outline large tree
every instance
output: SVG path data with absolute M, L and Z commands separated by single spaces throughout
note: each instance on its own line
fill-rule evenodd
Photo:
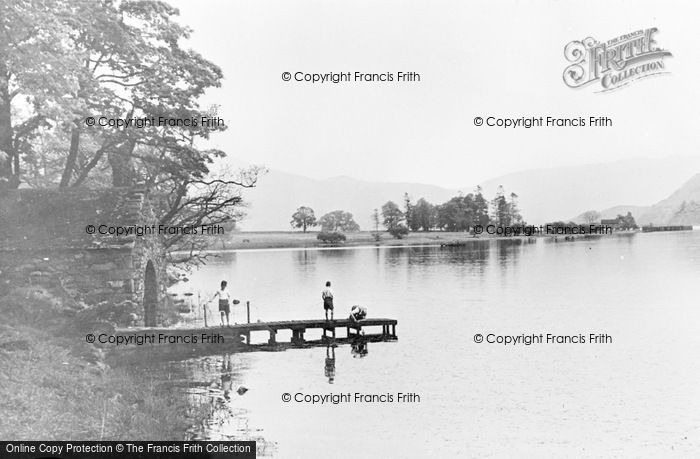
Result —
M 317 226 L 318 223 L 316 219 L 315 214 L 312 208 L 305 206 L 300 206 L 295 212 L 292 216 L 292 219 L 290 223 L 293 228 L 301 228 L 305 234 L 308 227 Z
M 161 1 L 124 0 L 120 1 L 69 2 L 58 0 L 21 0 L 13 2 L 0 2 L 0 106 L 0 181 L 17 186 L 21 180 L 30 182 L 38 177 L 22 177 L 22 171 L 40 163 L 46 167 L 40 172 L 62 187 L 83 185 L 96 175 L 98 184 L 104 184 L 106 170 L 113 186 L 128 186 L 145 181 L 143 169 L 153 165 L 179 163 L 183 167 L 205 165 L 216 153 L 201 155 L 195 151 L 198 139 L 206 139 L 211 132 L 222 129 L 219 125 L 203 125 L 200 120 L 211 113 L 200 108 L 197 102 L 206 89 L 219 86 L 222 76 L 221 69 L 195 52 L 181 47 L 191 31 L 176 22 L 178 10 Z M 89 117 L 111 119 L 161 119 L 198 120 L 198 126 L 165 126 L 157 124 L 138 128 L 90 126 L 85 122 Z M 42 138 L 41 146 L 26 141 L 39 133 Z M 38 160 L 37 154 L 46 155 Z
M 590 210 L 583 213 L 582 218 L 585 223 L 592 224 L 600 221 L 601 215 L 598 211 L 592 210 Z
M 207 161 L 195 149 L 197 139 L 207 139 L 211 132 L 222 129 L 217 125 L 204 125 L 201 118 L 212 114 L 200 108 L 197 101 L 206 89 L 220 86 L 222 74 L 219 68 L 193 51 L 185 49 L 179 44 L 189 37 L 190 30 L 174 21 L 179 12 L 165 3 L 157 1 L 128 1 L 118 2 L 104 1 L 96 3 L 93 23 L 80 25 L 75 47 L 81 51 L 87 68 L 86 82 L 81 89 L 81 96 L 87 109 L 125 119 L 153 119 L 157 123 L 139 128 L 124 128 L 120 129 L 96 127 L 83 129 L 80 125 L 71 132 L 71 138 L 77 137 L 77 145 L 84 135 L 98 137 L 99 148 L 83 153 L 82 164 L 79 160 L 80 151 L 72 141 L 61 179 L 61 186 L 78 185 L 94 167 L 106 158 L 113 186 L 130 186 L 144 178 L 139 168 L 162 162 L 170 163 L 174 160 L 186 166 Z M 161 125 L 160 120 L 196 120 L 198 125 Z
M 481 186 L 477 186 L 474 192 L 474 196 L 473 200 L 474 206 L 474 224 L 482 225 L 483 226 L 489 224 L 489 205 L 487 200 L 483 195 Z
M 474 206 L 473 195 L 469 194 L 466 196 L 461 195 L 451 198 L 449 201 L 438 207 L 438 220 L 440 227 L 448 231 L 467 231 L 474 222 Z
M 255 185 L 261 169 L 254 167 L 243 171 L 212 174 L 210 168 L 225 152 L 200 147 L 213 132 L 224 129 L 219 123 L 202 123 L 203 117 L 211 118 L 217 115 L 216 109 L 200 107 L 198 101 L 206 90 L 220 86 L 222 73 L 218 67 L 195 52 L 182 47 L 191 31 L 177 22 L 178 10 L 159 0 L 97 0 L 92 2 L 57 0 L 0 1 L 0 188 L 17 187 L 22 181 L 31 186 L 143 186 L 150 190 L 160 204 L 159 223 L 173 225 L 225 223 L 241 216 L 241 189 Z M 176 236 L 165 241 L 170 247 L 193 250 L 203 246 L 203 241 Z M 100 119 L 152 120 L 127 127 L 99 126 Z M 173 125 L 166 120 L 188 120 Z M 89 125 L 92 118 L 98 126 Z
M 382 206 L 383 224 L 391 235 L 398 239 L 400 239 L 408 234 L 409 230 L 407 226 L 402 223 L 405 218 L 405 213 L 401 211 L 397 204 L 392 201 L 389 201 Z
M 404 214 L 401 210 L 397 204 L 392 201 L 389 201 L 383 205 L 381 209 L 381 213 L 383 218 L 383 225 L 390 231 L 395 228 L 402 223 L 404 218 Z
M 523 220 L 519 210 L 518 199 L 518 195 L 515 193 L 511 193 L 510 196 L 509 206 L 510 222 L 511 225 L 519 225 L 523 224 Z
M 404 218 L 407 228 L 412 229 L 413 213 L 414 206 L 408 193 L 406 191 L 404 194 Z
M 617 218 L 621 223 L 619 228 L 626 230 L 633 229 L 637 229 L 638 227 L 634 218 L 630 211 L 624 216 L 618 214 Z
M 330 232 L 337 231 L 348 232 L 359 231 L 360 227 L 355 221 L 352 213 L 347 212 L 340 210 L 336 210 L 323 215 L 319 220 L 319 224 L 324 232 Z
M 420 230 L 425 231 L 429 231 L 435 227 L 437 223 L 437 211 L 434 205 L 433 205 L 423 198 L 420 198 L 413 208 L 413 216 L 411 220 L 410 227 L 411 231 L 416 231 Z
M 492 220 L 495 225 L 502 226 L 508 226 L 511 224 L 510 213 L 510 207 L 505 195 L 503 186 L 502 185 L 498 187 L 496 195 L 492 201 Z
M 75 23 L 80 22 L 87 2 L 70 2 L 34 0 L 0 1 L 0 188 L 17 188 L 22 181 L 23 163 L 34 161 L 34 139 L 42 127 L 63 127 L 79 108 L 79 102 L 75 95 L 80 85 L 81 65 L 80 57 L 74 54 L 70 43 Z

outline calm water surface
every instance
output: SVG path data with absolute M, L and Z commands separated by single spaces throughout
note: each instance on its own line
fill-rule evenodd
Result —
M 164 364 L 160 370 L 187 380 L 193 403 L 204 403 L 212 414 L 205 424 L 192 427 L 193 438 L 220 439 L 259 439 L 270 456 L 281 457 L 421 457 L 428 453 L 443 457 L 668 457 L 697 457 L 700 444 L 700 232 L 641 234 L 558 243 L 480 242 L 469 247 L 362 248 L 346 250 L 288 250 L 227 252 L 191 276 L 191 280 L 175 290 L 212 295 L 221 279 L 227 279 L 234 297 L 251 301 L 251 319 L 264 321 L 324 317 L 319 295 L 326 279 L 334 283 L 337 315 L 345 316 L 353 303 L 367 306 L 370 316 L 397 318 L 399 342 L 369 343 L 366 356 L 359 358 L 347 344 L 335 348 L 335 378 L 332 385 L 326 375 L 326 347 L 209 356 Z M 606 333 L 614 337 L 611 345 L 548 344 L 509 346 L 473 342 L 475 333 L 511 335 L 549 333 L 567 335 Z M 374 394 L 419 393 L 420 403 L 314 405 L 281 401 L 282 393 L 303 394 L 354 393 Z M 241 308 L 234 310 L 234 321 L 245 321 Z M 235 390 L 242 385 L 250 390 L 240 396 Z

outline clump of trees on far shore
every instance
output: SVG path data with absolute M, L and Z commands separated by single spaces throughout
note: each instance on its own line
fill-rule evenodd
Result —
M 507 196 L 502 186 L 499 186 L 495 197 L 489 203 L 483 195 L 481 187 L 477 187 L 474 192 L 466 195 L 460 194 L 442 204 L 436 205 L 432 204 L 422 197 L 414 204 L 408 194 L 404 194 L 403 209 L 391 200 L 382 206 L 383 225 L 391 235 L 397 238 L 403 238 L 409 231 L 448 231 L 453 232 L 468 231 L 476 225 L 486 225 L 490 223 L 500 226 L 510 226 L 524 224 L 517 202 L 518 197 L 514 192 Z
M 355 221 L 352 213 L 341 210 L 337 210 L 324 214 L 320 219 L 316 220 L 314 210 L 307 206 L 301 206 L 295 212 L 290 223 L 293 228 L 299 228 L 306 232 L 308 228 L 313 227 L 320 226 L 322 232 L 350 232 L 359 231 L 360 227 Z
M 602 226 L 610 226 L 614 231 L 625 230 L 623 231 L 639 229 L 639 227 L 630 211 L 625 215 L 619 214 L 614 218 L 606 219 L 602 219 L 600 213 L 596 211 L 587 211 L 582 216 L 582 218 L 586 224 L 598 224 Z M 572 221 L 567 222 L 561 221 L 556 221 L 547 223 L 546 225 L 556 228 L 566 229 L 579 227 L 580 225 Z
M 318 219 L 316 219 L 314 210 L 307 206 L 301 206 L 294 212 L 290 223 L 293 228 L 301 229 L 305 233 L 310 228 L 320 226 L 321 230 L 317 236 L 320 241 L 327 243 L 341 243 L 345 241 L 347 237 L 342 233 L 359 231 L 360 227 L 355 221 L 352 213 L 341 210 L 335 210 L 327 213 Z
M 494 198 L 489 201 L 483 196 L 481 187 L 477 187 L 473 193 L 457 195 L 444 203 L 436 205 L 421 197 L 415 204 L 406 192 L 403 198 L 402 207 L 392 201 L 387 202 L 379 209 L 373 210 L 372 219 L 374 226 L 373 234 L 376 240 L 380 239 L 380 224 L 395 238 L 401 239 L 411 231 L 447 231 L 452 232 L 469 231 L 476 225 L 484 225 L 512 226 L 525 224 L 519 210 L 517 200 L 518 196 L 514 193 L 506 195 L 503 187 L 499 186 Z M 307 206 L 301 206 L 292 214 L 291 226 L 306 231 L 312 227 L 321 226 L 321 234 L 329 234 L 359 231 L 361 227 L 355 222 L 352 214 L 341 210 L 337 210 L 327 213 L 317 220 L 313 209 Z M 330 242 L 340 242 L 340 238 L 323 236 Z

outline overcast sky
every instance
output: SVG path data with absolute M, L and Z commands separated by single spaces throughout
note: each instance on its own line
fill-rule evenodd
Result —
M 230 130 L 216 136 L 214 143 L 234 158 L 316 178 L 346 175 L 365 180 L 422 182 L 458 188 L 517 170 L 610 161 L 641 156 L 699 155 L 698 127 L 700 120 L 700 51 L 697 38 L 699 9 L 697 2 L 639 1 L 564 2 L 544 1 L 414 1 L 258 0 L 184 1 L 170 1 L 181 10 L 181 22 L 195 29 L 189 45 L 223 68 L 225 78 L 222 88 L 207 95 L 207 101 L 218 103 Z M 657 27 L 656 44 L 674 55 L 665 61 L 670 75 L 644 79 L 612 93 L 596 94 L 593 88 L 571 89 L 561 81 L 567 63 L 562 50 L 569 41 L 591 37 L 604 41 L 642 28 Z M 599 115 L 613 118 L 613 129 L 555 129 L 507 130 L 474 126 L 473 117 L 491 115 L 510 117 L 550 115 L 564 117 Z M 282 81 L 281 74 L 285 72 L 420 72 L 421 83 L 355 83 L 315 85 Z

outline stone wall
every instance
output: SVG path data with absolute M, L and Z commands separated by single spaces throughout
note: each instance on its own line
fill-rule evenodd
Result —
M 38 285 L 53 289 L 61 289 L 77 301 L 82 301 L 89 305 L 108 299 L 116 303 L 126 300 L 134 300 L 135 286 L 133 279 L 133 262 L 130 250 L 105 250 L 71 249 L 64 250 L 4 251 L 0 259 L 0 269 L 3 281 L 16 286 Z
M 7 290 L 13 286 L 41 286 L 64 295 L 89 306 L 105 301 L 115 304 L 128 300 L 142 305 L 144 288 L 144 276 L 146 265 L 150 259 L 155 268 L 159 294 L 159 306 L 156 311 L 161 312 L 166 296 L 166 281 L 162 251 L 154 244 L 145 242 L 136 245 L 133 250 L 125 249 L 83 249 L 20 251 L 0 252 L 0 291 Z
M 35 285 L 45 287 L 59 294 L 90 306 L 105 301 L 116 304 L 129 300 L 138 304 L 143 319 L 144 282 L 146 267 L 150 260 L 153 264 L 157 287 L 156 322 L 161 323 L 167 298 L 166 258 L 161 238 L 156 235 L 121 237 L 86 232 L 86 225 L 150 225 L 157 221 L 146 193 L 137 189 L 115 189 L 93 190 L 71 189 L 67 190 L 18 190 L 0 196 L 0 295 L 14 286 Z

